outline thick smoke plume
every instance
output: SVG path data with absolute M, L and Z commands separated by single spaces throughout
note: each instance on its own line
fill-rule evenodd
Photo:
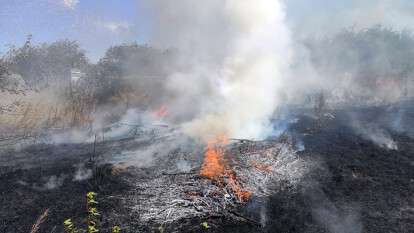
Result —
M 279 0 L 251 0 L 241 1 L 231 0 L 221 1 L 217 0 L 196 2 L 187 0 L 177 2 L 171 0 L 165 1 L 157 0 L 149 3 L 157 19 L 152 42 L 156 47 L 176 48 L 179 52 L 178 66 L 184 67 L 170 76 L 167 86 L 168 90 L 174 93 L 174 97 L 168 104 L 173 113 L 183 122 L 184 128 L 189 134 L 205 140 L 220 135 L 225 135 L 229 137 L 252 138 L 261 138 L 270 132 L 269 119 L 278 105 L 278 90 L 281 86 L 281 81 L 291 56 L 289 31 L 285 23 L 284 7 Z

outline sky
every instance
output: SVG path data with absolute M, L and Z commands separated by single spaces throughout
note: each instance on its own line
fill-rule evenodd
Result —
M 148 7 L 145 7 L 144 0 L 0 0 L 0 53 L 4 53 L 10 45 L 21 45 L 29 34 L 33 35 L 34 42 L 49 42 L 67 38 L 71 40 L 77 40 L 93 62 L 102 57 L 106 49 L 112 45 L 123 43 L 137 42 L 145 45 L 150 39 L 153 18 Z M 284 0 L 286 7 L 286 13 L 287 21 L 291 29 L 297 36 L 304 37 L 311 35 L 323 35 L 335 32 L 345 27 L 364 28 L 374 25 L 380 24 L 398 29 L 414 29 L 414 1 L 409 0 Z
M 133 42 L 146 43 L 149 27 L 147 23 L 148 17 L 143 5 L 137 0 L 32 0 L 0 0 L 0 53 L 6 51 L 9 45 L 20 45 L 24 43 L 27 35 L 32 34 L 34 43 L 54 41 L 67 38 L 71 40 L 76 40 L 80 42 L 81 46 L 92 60 L 96 60 L 103 55 L 106 49 L 112 45 Z
M 395 30 L 407 30 L 414 31 L 414 1 L 410 0 L 284 0 L 286 3 L 288 21 L 292 30 L 303 36 L 307 36 L 311 35 L 318 36 L 334 33 L 344 28 L 365 29 L 376 25 L 380 25 L 391 28 Z

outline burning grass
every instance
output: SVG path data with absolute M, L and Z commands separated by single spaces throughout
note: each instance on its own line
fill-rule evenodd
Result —
M 200 174 L 203 177 L 210 179 L 230 188 L 235 195 L 239 201 L 244 202 L 249 200 L 252 194 L 252 193 L 244 189 L 241 183 L 238 181 L 236 172 L 234 171 L 228 166 L 226 164 L 224 156 L 225 154 L 225 150 L 224 148 L 229 142 L 226 136 L 221 136 L 214 140 L 208 142 L 207 149 L 205 153 L 204 161 L 201 169 Z
M 226 137 L 222 136 L 217 139 L 212 140 L 208 142 L 207 147 L 204 158 L 204 162 L 201 169 L 200 174 L 201 176 L 212 180 L 216 180 L 220 179 L 220 177 L 224 175 L 226 170 L 225 166 L 224 155 L 224 147 L 228 142 Z

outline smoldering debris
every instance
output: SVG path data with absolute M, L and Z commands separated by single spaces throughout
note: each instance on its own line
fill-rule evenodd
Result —
M 359 127 L 355 127 L 356 132 L 360 133 L 364 138 L 369 140 L 381 147 L 384 148 L 392 150 L 398 150 L 398 146 L 396 142 L 392 139 L 391 135 L 384 129 L 379 128 L 379 126 L 375 126 L 369 125 L 365 126 L 359 125 Z
M 255 220 L 241 214 L 237 214 L 237 210 L 243 202 L 238 197 L 232 184 L 200 178 L 198 168 L 183 172 L 180 168 L 178 173 L 165 172 L 154 178 L 149 178 L 127 181 L 133 184 L 133 192 L 130 197 L 123 199 L 125 205 L 130 206 L 132 213 L 139 214 L 141 222 L 153 222 L 166 224 L 183 221 L 184 219 L 196 217 L 201 218 L 215 216 L 223 216 L 261 225 Z M 226 166 L 233 171 L 239 185 L 256 197 L 264 197 L 272 194 L 271 187 L 278 183 L 282 185 L 296 186 L 312 167 L 294 155 L 294 151 L 288 143 L 275 141 L 265 141 L 261 142 L 253 142 L 235 143 L 228 146 L 225 153 Z M 169 162 L 164 161 L 150 167 L 157 169 L 162 168 Z M 166 158 L 176 160 L 173 156 Z M 231 179 L 229 176 L 222 179 Z M 170 203 L 165 205 L 159 203 Z
M 409 210 L 388 218 L 384 216 L 409 206 L 406 198 L 402 196 L 410 189 L 409 178 L 413 167 L 408 162 L 412 156 L 409 138 L 397 137 L 399 147 L 398 151 L 384 149 L 372 143 L 358 141 L 354 130 L 345 128 L 349 121 L 345 114 L 335 113 L 335 118 L 329 118 L 322 128 L 316 128 L 319 119 L 304 116 L 293 122 L 281 137 L 262 141 L 244 140 L 234 140 L 225 146 L 224 165 L 229 171 L 216 181 L 200 177 L 200 168 L 202 164 L 205 145 L 179 132 L 159 131 L 156 136 L 140 135 L 119 140 L 104 140 L 96 144 L 96 156 L 93 160 L 101 171 L 106 167 L 102 183 L 116 181 L 105 188 L 111 195 L 102 194 L 101 203 L 112 203 L 102 207 L 111 220 L 117 219 L 128 227 L 127 232 L 155 230 L 162 225 L 166 229 L 191 229 L 199 227 L 199 221 L 207 221 L 211 227 L 219 232 L 232 232 L 242 226 L 253 232 L 271 232 L 275 229 L 297 232 L 332 232 L 363 229 L 397 229 L 393 223 L 401 214 L 402 227 L 407 228 L 411 222 L 402 220 L 410 216 Z M 93 143 L 80 144 L 40 145 L 13 153 L 14 158 L 33 153 L 18 162 L 19 167 L 25 163 L 33 165 L 24 169 L 3 169 L 0 178 L 6 185 L 0 189 L 11 190 L 22 193 L 37 192 L 30 197 L 40 195 L 52 195 L 62 196 L 62 192 L 85 190 L 70 188 L 94 184 L 98 179 L 78 181 L 73 179 L 78 170 L 83 170 L 80 161 L 88 162 L 91 158 Z M 306 194 L 317 186 L 321 187 L 324 198 L 313 198 Z M 241 200 L 236 192 L 251 192 L 249 199 Z M 307 150 L 299 151 L 295 138 L 301 139 Z M 16 163 L 10 163 L 2 156 L 2 166 L 15 167 Z M 45 183 L 56 184 L 52 192 L 47 192 Z M 61 170 L 65 170 L 64 174 L 69 174 L 60 187 Z M 67 209 L 66 202 L 58 201 L 59 209 Z M 52 208 L 51 221 L 59 221 Z M 233 227 L 226 231 L 223 218 Z M 117 157 L 125 151 L 130 152 L 129 157 Z M 390 198 L 392 204 L 383 204 L 384 197 Z M 389 224 L 378 225 L 381 219 Z M 400 199 L 405 200 L 403 206 L 398 204 Z M 36 184 L 40 189 L 33 189 L 31 184 Z M 73 199 L 66 197 L 78 204 L 79 198 Z M 13 199 L 13 192 L 5 196 Z M 23 202 L 18 205 L 25 209 Z M 377 214 L 380 209 L 385 214 Z M 123 183 L 122 189 L 116 188 Z
M 40 190 L 40 191 L 47 190 L 53 190 L 58 188 L 62 186 L 64 183 L 67 177 L 67 175 L 63 174 L 58 176 L 57 175 L 53 175 L 47 178 L 42 178 L 43 181 L 45 181 L 45 183 L 40 185 L 38 184 L 33 184 L 33 189 Z
M 414 38 L 410 33 L 379 27 L 358 30 L 350 29 L 321 38 L 306 38 L 301 41 L 287 23 L 286 2 L 281 0 L 214 0 L 194 3 L 190 0 L 144 0 L 151 27 L 147 33 L 148 45 L 126 44 L 111 47 L 95 65 L 89 62 L 77 43 L 69 41 L 40 45 L 34 44 L 30 35 L 22 48 L 13 48 L 0 61 L 0 90 L 4 100 L 0 100 L 0 178 L 7 186 L 0 188 L 5 197 L 0 204 L 31 207 L 45 204 L 41 200 L 18 203 L 15 196 L 58 195 L 70 190 L 82 192 L 89 188 L 104 191 L 103 201 L 111 219 L 120 218 L 127 226 L 126 232 L 157 231 L 197 231 L 200 219 L 211 224 L 211 230 L 227 232 L 217 219 L 230 219 L 234 231 L 245 226 L 253 226 L 251 232 L 270 232 L 276 229 L 287 232 L 363 232 L 366 224 L 376 231 L 397 231 L 397 226 L 377 226 L 391 218 L 389 225 L 402 221 L 403 231 L 412 227 L 410 204 L 407 193 L 412 193 L 412 134 L 413 67 L 412 63 Z M 0 226 L 6 232 L 17 223 L 22 225 L 12 207 L 12 215 L 0 210 L 0 219 L 6 216 L 8 223 Z M 61 215 L 54 218 L 53 226 L 61 226 Z M 122 214 L 113 213 L 118 206 Z M 28 179 L 14 179 L 20 175 Z M 69 204 L 58 203 L 70 209 Z M 399 216 L 390 216 L 398 210 Z
M 76 170 L 73 176 L 73 181 L 81 181 L 90 179 L 92 177 L 93 173 L 92 169 L 88 168 L 85 167 L 85 164 L 81 163 L 81 164 L 76 165 Z
M 364 116 L 350 112 L 346 113 L 349 117 L 350 122 L 349 123 L 355 132 L 363 137 L 363 138 L 372 142 L 380 147 L 391 150 L 398 150 L 398 146 L 394 139 L 392 138 L 391 134 L 387 125 L 381 124 L 382 120 L 380 119 L 376 121 L 373 119 L 371 119 L 371 122 L 368 122 Z
M 328 230 L 333 233 L 358 233 L 363 232 L 363 229 L 360 217 L 360 214 L 351 208 L 348 210 L 341 211 L 332 203 L 328 200 L 324 200 L 323 203 L 313 209 L 312 213 L 316 220 Z
M 293 186 L 299 183 L 306 174 L 312 170 L 314 165 L 308 161 L 306 161 L 298 157 L 295 151 L 294 146 L 290 141 L 280 143 L 277 141 L 264 141 L 262 142 L 258 142 L 236 143 L 231 145 L 228 152 L 230 157 L 228 159 L 238 177 L 247 189 L 251 191 L 256 196 L 269 196 L 273 191 L 270 189 L 277 183 L 286 182 Z

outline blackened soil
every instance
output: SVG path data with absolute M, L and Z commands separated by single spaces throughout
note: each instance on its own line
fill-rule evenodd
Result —
M 382 232 L 409 233 L 414 232 L 414 143 L 413 134 L 414 111 L 412 103 L 405 103 L 397 107 L 387 106 L 338 110 L 329 115 L 318 119 L 307 116 L 300 116 L 299 121 L 291 126 L 290 133 L 298 141 L 303 141 L 305 150 L 297 152 L 300 157 L 308 161 L 312 161 L 317 165 L 295 186 L 288 184 L 275 186 L 273 195 L 266 198 L 254 198 L 243 206 L 239 206 L 239 213 L 246 219 L 242 221 L 227 216 L 191 217 L 163 225 L 147 223 L 141 224 L 122 200 L 122 196 L 131 196 L 131 187 L 127 180 L 135 179 L 139 181 L 140 176 L 150 178 L 155 173 L 150 169 L 136 169 L 130 173 L 127 169 L 118 173 L 109 165 L 96 165 L 90 161 L 90 145 L 66 145 L 64 150 L 62 146 L 30 148 L 24 151 L 27 155 L 37 158 L 30 161 L 30 167 L 24 159 L 18 163 L 0 164 L 0 233 L 10 233 L 29 232 L 32 225 L 45 209 L 51 210 L 46 222 L 42 224 L 39 232 L 63 232 L 63 219 L 70 218 L 80 227 L 84 227 L 86 214 L 85 207 L 85 194 L 89 191 L 98 192 L 99 208 L 102 215 L 101 232 L 108 232 L 111 225 L 120 225 L 127 232 L 299 232 L 319 233 L 328 232 L 339 233 Z M 398 146 L 397 150 L 389 149 L 376 143 L 359 130 L 354 127 L 380 127 Z M 82 181 L 72 180 L 79 163 L 94 171 L 93 177 Z M 47 183 L 53 175 L 56 186 L 47 188 Z M 203 221 L 209 224 L 208 230 L 202 226 Z M 39 161 L 34 166 L 32 161 Z M 14 155 L 6 154 L 12 159 Z M 127 145 L 119 144 L 120 148 Z M 59 186 L 59 179 L 63 181 Z
M 72 177 L 67 175 L 75 173 L 76 168 L 67 162 L 56 166 L 45 169 L 41 167 L 26 169 L 20 169 L 0 176 L 0 232 L 30 232 L 31 226 L 42 213 L 49 208 L 49 214 L 46 220 L 41 226 L 39 232 L 63 232 L 63 221 L 69 217 L 79 224 L 79 227 L 84 227 L 86 218 L 85 201 L 85 193 L 92 190 L 102 196 L 109 196 L 118 193 L 128 187 L 111 175 L 109 167 L 102 167 L 98 168 L 98 173 L 93 178 L 83 181 L 72 181 Z M 51 177 L 56 175 L 58 178 L 65 177 L 61 186 L 51 189 L 47 189 L 45 177 Z M 101 212 L 107 212 L 120 211 L 121 206 L 114 202 L 106 202 L 100 204 Z M 89 165 L 93 170 L 93 164 Z
M 398 122 L 404 130 L 392 129 L 392 125 L 400 108 L 392 107 L 384 107 L 356 108 L 337 111 L 333 113 L 334 118 L 315 119 L 310 117 L 301 117 L 300 121 L 292 126 L 291 130 L 304 141 L 306 150 L 298 153 L 303 157 L 310 157 L 319 161 L 320 167 L 309 174 L 303 182 L 301 190 L 284 190 L 270 198 L 267 210 L 270 221 L 266 228 L 266 232 L 337 232 L 341 233 L 366 232 L 414 232 L 414 141 L 411 134 L 414 127 L 414 109 L 406 102 L 403 108 L 404 113 L 402 117 L 403 121 Z M 398 145 L 398 150 L 387 149 L 378 145 L 364 135 L 363 131 L 354 128 L 355 122 L 361 127 L 367 126 L 386 128 L 389 135 Z

